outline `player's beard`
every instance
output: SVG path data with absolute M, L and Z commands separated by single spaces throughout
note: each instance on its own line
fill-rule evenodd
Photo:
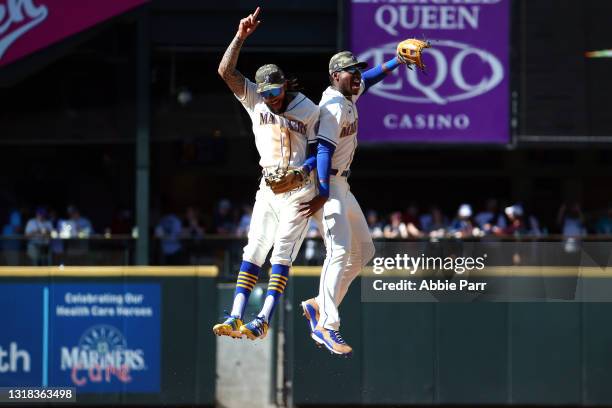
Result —
M 341 87 L 339 91 L 340 91 L 340 93 L 347 98 L 351 98 L 352 96 L 353 95 L 351 90 L 349 86 L 349 88 L 343 87 Z
M 356 94 L 356 92 L 354 92 L 353 87 L 351 82 L 347 82 L 349 83 L 342 84 L 342 85 L 339 90 L 345 97 L 350 99 L 352 96 Z
M 347 84 L 337 80 L 333 82 L 331 87 L 342 94 L 344 97 L 349 98 L 352 96 L 351 89 L 350 90 L 350 85 L 349 83 L 347 87 Z
M 289 99 L 287 94 L 286 93 L 283 99 L 279 109 L 274 109 L 270 104 L 266 103 L 266 104 L 270 111 L 276 114 L 280 114 L 286 111 L 287 107 L 289 103 Z

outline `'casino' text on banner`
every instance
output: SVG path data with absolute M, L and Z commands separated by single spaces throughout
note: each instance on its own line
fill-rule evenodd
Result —
M 510 0 L 351 0 L 349 49 L 372 67 L 394 57 L 398 42 L 411 37 L 430 40 L 432 47 L 424 51 L 425 75 L 417 69 L 409 70 L 402 66 L 380 83 L 372 87 L 359 101 L 359 139 L 370 142 L 469 143 L 509 143 L 509 23 Z

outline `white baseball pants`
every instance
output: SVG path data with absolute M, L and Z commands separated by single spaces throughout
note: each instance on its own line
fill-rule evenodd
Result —
M 364 267 L 374 256 L 375 250 L 365 217 L 348 184 L 346 177 L 332 176 L 330 180 L 330 197 L 322 209 L 314 217 L 324 238 L 326 249 L 326 258 L 323 265 L 320 280 L 319 293 L 316 299 L 319 306 L 320 319 L 318 324 L 328 329 L 338 330 L 340 326 L 340 320 L 338 308 L 347 292 L 350 285 Z
M 244 248 L 243 259 L 258 266 L 262 266 L 270 249 L 274 247 L 271 257 L 271 264 L 280 264 L 290 266 L 298 253 L 307 231 L 308 219 L 301 216 L 298 212 L 300 204 L 311 200 L 315 194 L 314 184 L 310 183 L 298 190 L 278 195 L 274 194 L 262 178 L 259 189 L 256 194 L 256 199 L 251 219 L 248 236 L 248 243 Z

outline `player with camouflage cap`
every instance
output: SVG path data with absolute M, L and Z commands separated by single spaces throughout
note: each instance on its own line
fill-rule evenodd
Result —
M 273 64 L 267 64 L 260 67 L 255 74 L 255 78 L 257 86 L 257 92 L 260 93 L 273 89 L 282 88 L 285 84 L 285 78 L 283 73 L 277 65 Z
M 305 317 L 308 321 L 312 339 L 336 355 L 351 355 L 352 349 L 339 333 L 340 319 L 338 308 L 348 290 L 350 284 L 374 255 L 374 247 L 365 217 L 347 182 L 357 143 L 358 115 L 356 100 L 370 87 L 384 79 L 390 72 L 402 64 L 417 64 L 415 60 L 409 60 L 399 53 L 392 59 L 362 73 L 367 66 L 366 62 L 360 61 L 349 51 L 341 51 L 330 58 L 328 69 L 331 84 L 323 93 L 320 103 L 320 122 L 318 131 L 317 166 L 319 195 L 303 205 L 302 214 L 314 217 L 325 240 L 327 255 L 322 268 L 318 296 L 302 302 Z
M 329 66 L 329 73 L 330 75 L 335 72 L 339 72 L 343 70 L 351 67 L 355 67 L 361 70 L 367 68 L 368 63 L 358 61 L 356 57 L 349 51 L 343 51 L 336 54 L 330 59 Z
M 254 83 L 244 77 L 236 68 L 239 52 L 244 41 L 260 24 L 258 7 L 254 13 L 241 20 L 235 37 L 226 51 L 219 66 L 219 73 L 250 116 L 256 145 L 261 158 L 259 163 L 263 170 L 263 177 L 256 195 L 248 236 L 248 244 L 244 247 L 243 259 L 237 279 L 232 310 L 225 320 L 213 327 L 213 333 L 238 338 L 246 336 L 252 340 L 266 336 L 272 314 L 288 282 L 289 269 L 298 252 L 307 230 L 307 219 L 299 215 L 299 204 L 314 197 L 315 189 L 309 175 L 315 163 L 316 129 L 319 113 L 318 107 L 304 95 L 296 91 L 278 66 L 271 64 L 264 65 L 257 70 Z M 249 296 L 258 280 L 261 268 L 271 247 L 273 249 L 270 261 L 272 265 L 271 273 L 263 308 L 254 320 L 244 325 L 242 318 Z

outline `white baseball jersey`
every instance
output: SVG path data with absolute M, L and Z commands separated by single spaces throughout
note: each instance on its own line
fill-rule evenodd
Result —
M 342 171 L 349 169 L 357 146 L 358 113 L 355 104 L 358 97 L 363 93 L 365 86 L 362 80 L 360 91 L 349 100 L 339 92 L 330 87 L 324 91 L 320 104 L 320 121 L 318 138 L 329 142 L 336 146 L 332 159 L 331 167 L 338 170 L 338 175 L 330 177 L 330 195 L 323 207 L 314 217 L 324 238 L 327 252 L 320 279 L 319 293 L 316 300 L 319 306 L 320 318 L 318 324 L 328 329 L 338 330 L 340 325 L 338 307 L 347 293 L 350 285 L 362 269 L 374 255 L 374 247 L 365 217 L 348 184 L 347 177 L 341 176 Z
M 337 169 L 340 173 L 349 169 L 352 162 L 357 145 L 358 113 L 355 104 L 358 98 L 363 92 L 366 87 L 362 80 L 360 91 L 349 100 L 341 93 L 329 86 L 323 93 L 319 104 L 320 110 L 320 121 L 318 134 L 318 138 L 327 141 L 335 146 L 335 150 L 332 159 L 331 168 Z
M 297 94 L 282 114 L 274 114 L 266 105 L 263 98 L 258 94 L 254 83 L 245 78 L 245 92 L 243 98 L 238 98 L 248 112 L 253 124 L 252 128 L 257 149 L 260 155 L 260 164 L 263 170 L 280 167 L 300 167 L 307 157 L 307 144 L 316 142 L 316 135 L 315 131 L 319 116 L 319 107 L 301 93 Z M 275 195 L 262 178 L 255 200 L 248 236 L 248 244 L 244 247 L 243 260 L 262 266 L 272 246 L 271 264 L 280 264 L 290 266 L 297 255 L 307 230 L 308 220 L 299 214 L 300 205 L 314 197 L 316 191 L 313 183 L 308 183 L 296 191 Z M 283 127 L 290 131 L 280 131 Z
M 280 114 L 273 113 L 266 105 L 262 96 L 258 94 L 256 84 L 245 78 L 245 90 L 243 98 L 238 98 L 245 108 L 252 121 L 252 128 L 255 138 L 256 146 L 260 156 L 260 163 L 261 168 L 292 167 L 298 167 L 302 165 L 307 156 L 307 144 L 316 142 L 315 126 L 319 118 L 319 109 L 312 101 L 299 92 L 289 104 L 284 112 Z M 287 133 L 281 132 L 281 128 L 290 129 L 289 138 L 283 136 Z

